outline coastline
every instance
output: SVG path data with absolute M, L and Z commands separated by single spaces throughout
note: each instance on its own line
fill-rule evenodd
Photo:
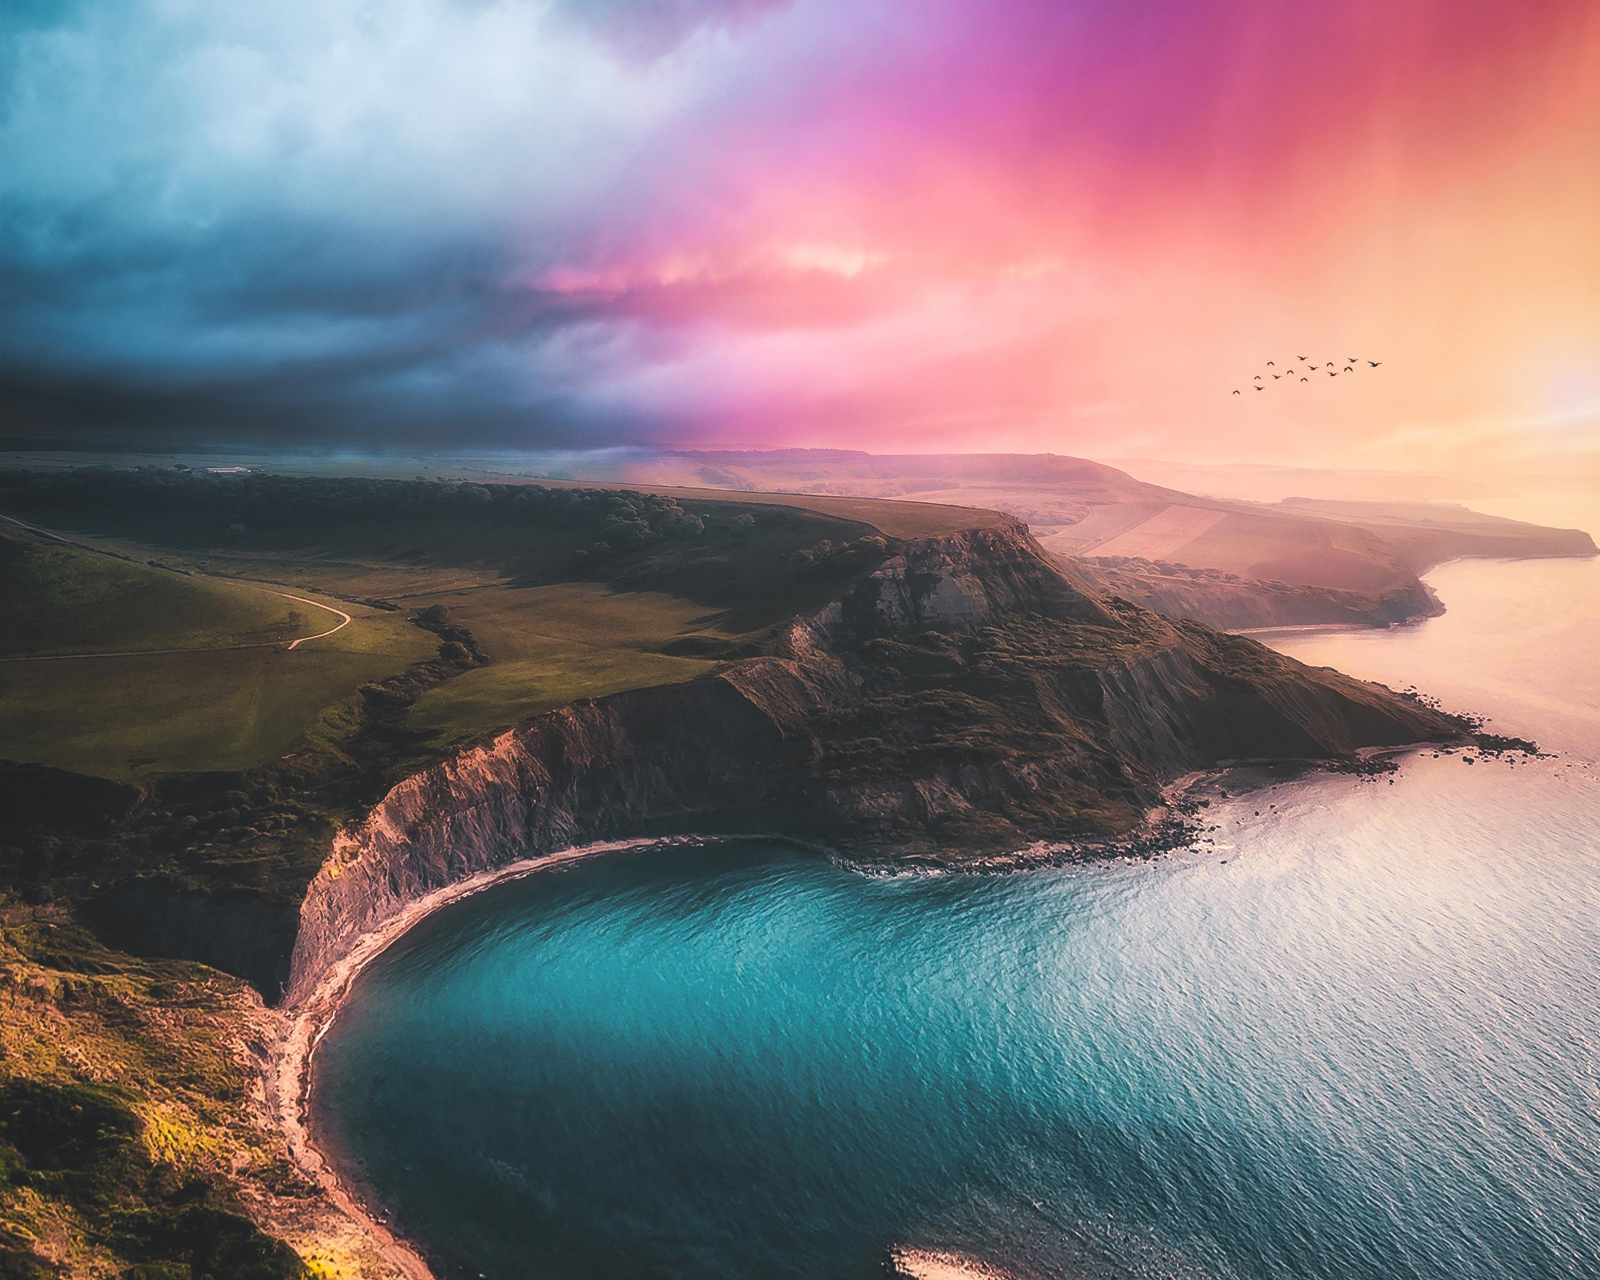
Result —
M 293 1006 L 274 1011 L 276 1033 L 265 1059 L 264 1081 L 269 1116 L 286 1141 L 293 1164 L 371 1244 L 377 1256 L 405 1280 L 439 1280 L 419 1241 L 407 1238 L 388 1223 L 389 1213 L 373 1192 L 344 1177 L 316 1141 L 311 1119 L 311 1081 L 315 1050 L 336 1021 L 359 975 L 414 927 L 443 908 L 497 886 L 614 852 L 750 839 L 797 841 L 771 835 L 678 835 L 595 842 L 514 861 L 428 892 L 361 937 L 345 956 L 329 968 L 312 992 Z M 1104 863 L 1129 858 L 1148 860 L 1180 847 L 1198 846 L 1206 830 L 1194 801 L 1227 786 L 1237 795 L 1320 770 L 1364 773 L 1386 771 L 1395 759 L 1426 748 L 1426 743 L 1367 750 L 1343 769 L 1326 761 L 1235 761 L 1213 770 L 1194 772 L 1170 781 L 1138 827 L 1118 837 L 1056 843 L 1019 850 L 1005 857 L 971 858 L 937 866 L 902 862 L 893 868 L 839 858 L 838 853 L 812 846 L 814 851 L 860 874 L 1009 874 L 1050 865 Z M 1002 1276 L 990 1269 L 964 1273 L 940 1270 L 926 1274 Z M 901 1250 L 909 1260 L 922 1261 L 921 1250 Z M 943 1266 L 945 1257 L 926 1255 Z
M 320 1148 L 311 1130 L 310 1087 L 314 1052 L 335 1021 L 363 970 L 419 923 L 446 906 L 499 885 L 612 852 L 744 838 L 806 843 L 771 833 L 764 835 L 680 835 L 594 842 L 516 860 L 428 892 L 365 934 L 329 969 L 308 996 L 278 1011 L 278 1036 L 267 1052 L 265 1078 L 268 1108 L 297 1168 L 354 1224 L 374 1242 L 379 1256 L 407 1280 L 438 1280 L 420 1245 L 401 1236 L 386 1223 L 387 1213 L 372 1195 L 346 1182 Z M 1214 793 L 1228 786 L 1240 794 L 1312 772 L 1380 773 L 1394 769 L 1396 760 L 1434 744 L 1419 742 L 1398 746 L 1362 748 L 1349 761 L 1238 759 L 1179 776 L 1161 787 L 1160 798 L 1133 828 L 1117 836 L 1035 844 L 1004 855 L 968 857 L 940 864 L 917 858 L 897 859 L 891 864 L 841 857 L 837 851 L 812 846 L 817 852 L 861 874 L 1012 873 L 1054 864 L 1104 862 L 1125 858 L 1149 859 L 1204 840 L 1206 827 L 1197 817 Z M 1266 632 L 1361 632 L 1371 629 L 1347 623 L 1319 627 L 1267 628 Z M 1437 613 L 1419 615 L 1392 626 L 1414 627 L 1445 611 L 1431 584 L 1423 584 L 1439 607 Z M 1465 747 L 1476 735 L 1469 732 L 1451 748 Z
M 742 839 L 795 840 L 771 834 L 677 835 L 594 842 L 511 862 L 428 892 L 358 938 L 354 946 L 326 972 L 311 993 L 293 1005 L 276 1011 L 276 1036 L 266 1055 L 264 1078 L 269 1115 L 287 1143 L 293 1163 L 343 1215 L 370 1238 L 378 1255 L 406 1280 L 438 1280 L 418 1243 L 407 1239 L 387 1224 L 387 1210 L 369 1193 L 345 1180 L 317 1143 L 311 1126 L 310 1087 L 315 1050 L 337 1019 L 359 974 L 405 935 L 437 911 L 488 889 L 609 853 Z M 1205 826 L 1195 820 L 1197 801 L 1208 789 L 1229 785 L 1241 793 L 1320 769 L 1341 770 L 1329 761 L 1240 761 L 1176 778 L 1163 788 L 1161 799 L 1135 828 L 1117 837 L 1060 842 L 1020 849 L 1002 857 L 976 857 L 937 865 L 902 859 L 893 867 L 841 858 L 836 852 L 812 846 L 815 851 L 861 874 L 1010 873 L 1065 863 L 1108 862 L 1123 858 L 1149 859 L 1202 840 Z M 1426 744 L 1363 750 L 1350 772 L 1382 771 L 1388 761 L 1425 748 Z
M 129 1071 L 127 1084 L 138 1092 L 158 1125 L 152 1132 L 164 1138 L 169 1099 L 182 1120 L 196 1119 L 202 1138 L 217 1132 L 221 1138 L 194 1158 L 228 1194 L 237 1196 L 237 1207 L 269 1236 L 276 1236 L 303 1255 L 314 1274 L 348 1280 L 421 1279 L 454 1275 L 458 1256 L 448 1234 L 435 1234 L 429 1219 L 411 1214 L 414 1205 L 431 1210 L 430 1199 L 390 1194 L 401 1187 L 368 1166 L 364 1144 L 343 1139 L 351 1118 L 335 1105 L 330 1076 L 319 1076 L 315 1055 L 329 1030 L 337 1037 L 323 1050 L 325 1064 L 334 1065 L 330 1054 L 343 1058 L 342 1045 L 357 1030 L 353 1024 L 364 1021 L 376 985 L 409 968 L 419 947 L 429 951 L 440 938 L 453 938 L 482 911 L 497 912 L 518 900 L 542 913 L 552 894 L 565 899 L 569 888 L 596 887 L 591 877 L 603 876 L 608 885 L 614 875 L 631 881 L 635 873 L 648 873 L 670 885 L 702 857 L 668 845 L 711 845 L 714 851 L 703 856 L 722 861 L 763 861 L 771 850 L 748 844 L 736 836 L 703 837 L 704 806 L 684 805 L 683 813 L 661 817 L 654 809 L 636 816 L 629 806 L 654 804 L 658 797 L 637 785 L 637 778 L 609 788 L 592 785 L 593 776 L 609 777 L 590 766 L 590 756 L 581 757 L 583 771 L 563 774 L 574 754 L 569 748 L 580 734 L 563 735 L 557 751 L 508 753 L 483 768 L 439 769 L 447 784 L 399 798 L 407 803 L 384 803 L 366 811 L 372 830 L 381 838 L 348 843 L 341 840 L 359 826 L 342 827 L 330 848 L 326 825 L 306 826 L 298 836 L 300 857 L 294 872 L 315 867 L 317 888 L 338 890 L 318 898 L 309 892 L 298 908 L 291 894 L 272 902 L 280 926 L 274 941 L 310 939 L 294 958 L 300 960 L 301 981 L 293 991 L 281 991 L 275 1009 L 259 999 L 280 991 L 281 945 L 272 951 L 274 968 L 258 966 L 264 977 L 246 988 L 232 982 L 206 979 L 208 1004 L 170 998 L 179 991 L 152 980 L 166 975 L 157 961 L 124 978 L 111 974 L 103 985 L 93 967 L 81 969 L 114 994 L 120 984 L 132 983 L 133 1007 L 167 1034 L 161 1046 L 167 1057 L 151 1061 L 149 1088 L 143 1070 Z M 1218 818 L 1207 812 L 1219 790 L 1221 799 L 1239 798 L 1255 768 L 1358 773 L 1391 760 L 1413 761 L 1426 754 L 1427 743 L 1391 748 L 1368 748 L 1337 761 L 1260 761 L 1254 769 L 1248 760 L 1221 765 L 1202 759 L 1209 752 L 1127 753 L 1156 771 L 1139 775 L 1141 779 L 1171 779 L 1161 786 L 1142 786 L 1111 824 L 1112 830 L 1127 823 L 1120 836 L 1055 840 L 1048 838 L 1076 825 L 1060 825 L 1052 832 L 1040 825 L 1037 830 L 1047 839 L 994 839 L 986 855 L 971 852 L 985 845 L 944 834 L 924 832 L 919 857 L 889 854 L 854 821 L 838 827 L 840 849 L 811 844 L 809 853 L 841 865 L 842 869 L 885 878 L 1006 874 L 1062 866 L 1064 871 L 1045 870 L 1045 881 L 1079 872 L 1092 887 L 1110 872 L 1138 888 L 1165 877 L 1161 866 L 1187 872 L 1191 863 L 1208 883 L 1219 874 L 1210 866 L 1219 856 L 1211 840 L 1195 840 L 1184 820 L 1198 821 L 1201 831 Z M 1449 644 L 1413 645 L 1430 616 L 1418 616 L 1385 628 L 1350 623 L 1246 631 L 1276 649 L 1309 654 L 1314 670 L 1345 670 L 1358 660 L 1338 656 L 1359 653 L 1380 679 L 1398 689 L 1422 656 L 1454 653 Z M 60 1052 L 56 1077 L 78 1079 L 78 1043 L 59 1034 L 57 1025 L 28 1014 L 58 1009 L 69 1025 L 90 1027 L 103 1039 L 90 1044 L 114 1051 L 109 1061 L 119 1061 L 122 1027 L 93 1025 L 101 1010 L 92 1003 L 77 998 L 87 979 L 71 975 L 80 954 L 99 960 L 98 942 L 76 943 L 70 952 L 25 951 L 19 974 L 34 974 L 19 994 L 35 1002 L 33 982 L 49 982 L 32 1008 L 17 1005 L 29 1044 L 40 1043 L 48 1053 Z M 221 958 L 221 969 L 247 982 L 256 969 L 234 962 L 229 949 L 246 950 L 248 959 L 268 949 L 224 910 L 209 905 L 167 931 L 205 953 L 207 961 Z M 1568 673 L 1564 688 L 1541 704 L 1533 701 L 1538 695 L 1512 681 L 1489 685 L 1468 659 L 1452 686 L 1450 665 L 1442 666 L 1446 692 L 1456 704 L 1480 701 L 1479 693 L 1504 694 L 1494 706 L 1565 711 L 1576 695 L 1572 715 L 1581 715 L 1582 695 L 1590 686 L 1581 672 Z M 657 739 L 642 731 L 671 723 L 673 707 L 648 707 L 651 716 L 596 718 L 587 728 L 599 748 L 591 757 L 607 768 L 632 759 L 625 751 Z M 228 1054 L 246 1087 L 247 1128 L 235 1113 L 215 1106 L 222 1096 L 208 1072 L 182 1073 L 214 1042 Z M 1149 689 L 1162 694 L 1169 685 L 1183 691 L 1168 669 L 1140 667 L 1116 672 L 1128 685 L 1125 723 L 1136 728 L 1156 721 Z M 1588 580 L 1587 575 L 1553 571 L 1535 583 L 1539 594 L 1521 593 L 1536 604 L 1553 604 L 1554 616 L 1564 619 L 1583 601 L 1572 588 Z M 1287 642 L 1297 633 L 1356 635 L 1372 642 L 1359 645 L 1305 644 L 1298 647 Z M 676 715 L 678 725 L 689 725 L 687 750 L 680 743 L 678 757 L 699 761 L 697 737 L 715 725 L 698 723 L 694 715 Z M 1469 652 L 1483 660 L 1499 656 L 1476 644 L 1475 627 L 1457 627 L 1439 640 L 1472 642 Z M 1272 750 L 1270 740 L 1245 731 L 1222 739 L 1235 750 Z M 747 777 L 750 772 L 708 770 L 708 788 L 719 786 L 733 796 L 756 794 L 756 788 L 736 789 L 725 786 L 729 777 Z M 729 740 L 735 765 L 745 758 L 737 752 L 760 744 L 730 718 Z M 1401 696 L 1441 713 L 1443 704 L 1408 685 Z M 1517 561 L 1492 560 L 1485 584 L 1499 583 Z M 387 1071 L 353 1077 L 357 1097 L 384 1080 Z M 667 830 L 683 833 L 675 840 L 669 837 L 620 840 L 622 834 Z M 890 762 L 884 771 L 893 783 L 911 778 L 913 771 Z M 569 1181 L 545 1160 L 532 1161 L 542 1174 L 555 1176 L 554 1187 Z M 187 1150 L 161 1148 L 158 1157 L 164 1163 L 188 1160 Z M 461 1055 L 461 1042 L 441 1041 L 441 1055 L 446 1062 Z M 1327 792 L 1343 796 L 1356 778 L 1328 780 Z M 1220 710 L 1197 713 L 1196 724 L 1204 727 L 1224 719 Z M 501 897 L 486 896 L 480 904 L 463 900 L 506 883 Z M 843 850 L 855 845 L 866 854 L 866 865 L 851 862 Z M 240 843 L 272 833 L 238 827 Z M 622 852 L 621 858 L 593 863 L 587 857 L 601 852 Z M 793 722 L 808 731 L 817 717 L 802 712 Z M 1475 787 L 1479 768 L 1453 770 Z M 521 882 L 539 871 L 559 873 L 563 878 Z M 646 756 L 640 775 L 649 781 L 656 755 Z M 787 820 L 799 825 L 809 815 L 796 805 Z M 209 1009 L 219 1008 L 219 1028 L 203 1022 Z M 672 800 L 677 773 L 670 774 L 662 792 Z M 627 733 L 623 751 L 616 750 L 617 738 L 603 738 L 606 733 Z M 1267 815 L 1256 827 L 1269 834 L 1277 818 Z M 973 787 L 974 803 L 981 810 L 990 799 Z M 424 923 L 443 907 L 454 911 L 431 924 Z M 1468 600 L 1459 622 L 1476 621 Z M 356 804 L 337 811 L 355 822 Z M 414 777 L 410 763 L 390 776 Z M 1378 797 L 1395 798 L 1388 789 L 1366 788 Z M 1526 626 L 1507 632 L 1521 643 Z M 1233 845 L 1220 843 L 1226 865 Z M 849 883 L 839 886 L 848 903 L 852 897 Z M 374 979 L 364 979 L 365 968 L 375 963 Z M 1519 716 L 1506 718 L 1511 725 L 1531 722 Z M 721 839 L 736 841 L 724 849 L 714 848 Z M 523 1094 L 537 1108 L 539 1093 Z M 334 1024 L 344 1014 L 346 1027 L 342 1033 Z M 234 1010 L 243 1010 L 244 1022 L 231 1018 Z M 1018 746 L 1017 754 L 1026 761 L 1031 753 Z M 1513 612 L 1538 617 L 1524 606 Z M 361 776 L 379 777 L 376 766 Z M 1489 617 L 1483 634 L 1494 635 Z M 1428 664 L 1430 685 L 1438 673 Z M 1490 722 L 1477 721 L 1475 728 L 1488 729 Z M 751 807 L 755 813 L 784 811 Z M 671 1151 L 675 1143 L 667 1142 L 659 1150 Z M 1236 838 L 1222 833 L 1217 843 Z M 662 753 L 670 769 L 672 753 Z M 1040 786 L 1040 794 L 1059 789 Z M 1487 734 L 1471 734 L 1468 739 L 1486 738 Z M 1396 646 L 1385 635 L 1396 634 Z
M 267 1106 L 273 1123 L 286 1140 L 294 1165 L 337 1209 L 372 1241 L 377 1254 L 406 1280 L 438 1280 L 419 1243 L 402 1236 L 386 1222 L 387 1212 L 375 1198 L 343 1177 L 318 1144 L 312 1131 L 310 1087 L 315 1050 L 334 1024 L 360 974 L 408 932 L 441 909 L 491 888 L 609 853 L 746 838 L 794 841 L 783 836 L 719 835 L 647 837 L 589 843 L 508 863 L 428 892 L 362 936 L 301 1001 L 276 1011 L 276 1036 L 266 1055 L 264 1076 Z M 1153 807 L 1138 827 L 1120 837 L 1049 845 L 1048 849 L 1021 850 L 1003 859 L 969 859 L 939 868 L 950 873 L 1015 872 L 1053 863 L 1106 861 L 1131 854 L 1146 857 L 1177 846 L 1197 831 L 1173 813 L 1174 803 L 1191 788 L 1233 771 L 1228 769 L 1188 774 L 1165 787 L 1161 804 Z M 833 851 L 816 849 L 863 874 L 883 873 L 884 867 L 841 860 Z M 900 865 L 901 874 L 927 873 L 928 866 Z
M 312 993 L 295 1005 L 278 1011 L 278 1035 L 269 1049 L 265 1081 L 268 1105 L 274 1124 L 286 1140 L 295 1165 L 329 1200 L 373 1240 L 380 1256 L 407 1280 L 437 1280 L 419 1248 L 390 1228 L 360 1192 L 346 1183 L 317 1145 L 310 1129 L 310 1074 L 315 1050 L 338 1016 L 359 974 L 419 922 L 446 906 L 490 888 L 602 854 L 632 849 L 700 843 L 704 838 L 678 836 L 597 842 L 518 860 L 433 891 L 416 900 L 365 935 L 324 976 Z

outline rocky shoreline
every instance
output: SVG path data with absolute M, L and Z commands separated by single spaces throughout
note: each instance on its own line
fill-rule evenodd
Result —
M 358 939 L 425 894 L 502 866 L 576 845 L 687 833 L 766 832 L 833 849 L 849 860 L 939 865 L 1014 855 L 1018 849 L 1137 838 L 1173 780 L 1236 760 L 1349 761 L 1359 750 L 1462 738 L 1471 727 L 1458 717 L 1326 669 L 1305 668 L 1252 641 L 1162 617 L 1070 581 L 1019 526 L 904 543 L 824 610 L 776 629 L 765 649 L 694 680 L 575 703 L 496 735 L 398 783 L 355 828 L 342 829 L 304 895 L 285 998 L 298 1005 Z
M 311 1130 L 309 1106 L 312 1061 L 317 1046 L 333 1024 L 356 979 L 367 966 L 417 924 L 444 907 L 495 886 L 601 854 L 662 844 L 661 840 L 643 839 L 628 841 L 600 842 L 514 862 L 439 888 L 415 900 L 370 932 L 361 935 L 347 953 L 324 972 L 316 986 L 298 1000 L 277 1010 L 277 1033 L 263 1064 L 268 1107 L 297 1167 L 340 1211 L 370 1236 L 379 1255 L 407 1280 L 432 1280 L 433 1274 L 419 1247 L 393 1231 L 383 1220 L 383 1211 L 367 1203 L 364 1194 L 341 1177 L 316 1143 Z
M 430 1276 L 422 1251 L 397 1236 L 328 1163 L 309 1128 L 307 1093 L 314 1051 L 363 967 L 428 914 L 473 892 L 602 852 L 755 832 L 809 846 L 865 872 L 1006 872 L 1046 862 L 1153 856 L 1197 838 L 1195 788 L 1247 756 L 1276 771 L 1322 766 L 1360 768 L 1370 752 L 1468 738 L 1468 722 L 1385 689 L 1294 663 L 1251 641 L 1161 617 L 1072 581 L 1019 526 L 901 543 L 824 610 L 776 629 L 768 646 L 695 680 L 572 704 L 501 733 L 401 781 L 356 826 L 339 831 L 306 892 L 266 1082 L 272 1115 L 301 1171 L 378 1244 L 380 1255 L 408 1280 Z
M 320 971 L 316 984 L 268 1014 L 276 1029 L 262 1067 L 271 1122 L 283 1136 L 296 1166 L 346 1218 L 372 1239 L 374 1252 L 406 1280 L 436 1280 L 423 1245 L 396 1232 L 371 1192 L 347 1180 L 316 1141 L 310 1097 L 315 1050 L 333 1026 L 356 981 L 370 964 L 427 918 L 454 903 L 505 884 L 611 853 L 736 840 L 795 840 L 771 833 L 727 833 L 599 841 L 521 858 L 427 891 L 358 936 L 346 952 Z M 1237 797 L 1313 772 L 1330 771 L 1373 775 L 1388 772 L 1413 748 L 1371 751 L 1343 764 L 1312 760 L 1235 762 L 1174 780 L 1136 828 L 1120 836 L 1027 847 L 1007 854 L 978 856 L 935 864 L 914 858 L 864 862 L 839 856 L 836 851 L 812 846 L 813 851 L 865 875 L 964 874 L 1008 874 L 1046 866 L 1134 859 L 1147 860 L 1194 845 L 1205 829 L 1197 818 L 1208 796 Z M 1489 739 L 1478 751 L 1535 749 L 1521 741 Z M 921 1252 L 900 1250 L 891 1256 L 921 1261 Z

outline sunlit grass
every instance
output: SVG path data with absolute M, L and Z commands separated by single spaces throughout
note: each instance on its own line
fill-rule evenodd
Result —
M 687 600 L 655 592 L 615 592 L 599 584 L 571 583 L 537 587 L 494 587 L 419 598 L 414 605 L 444 604 L 452 621 L 469 628 L 490 663 L 426 692 L 410 713 L 408 727 L 434 734 L 441 745 L 489 732 L 570 702 L 635 688 L 690 679 L 714 667 L 711 661 L 655 652 L 673 639 L 688 634 L 719 634 L 715 615 Z
M 290 651 L 276 643 L 332 625 L 333 615 L 244 585 L 190 577 L 61 545 L 27 543 L 8 535 L 1 543 L 10 620 L 0 641 L 4 656 L 179 649 L 187 652 L 0 662 L 0 756 L 122 779 L 175 770 L 238 769 L 268 761 L 289 751 L 327 708 L 345 698 L 363 682 L 382 679 L 433 653 L 437 642 L 398 615 L 344 604 L 356 620 L 335 634 Z
M 0 632 L 0 656 L 182 648 L 213 648 L 221 645 L 272 642 L 324 629 L 320 620 L 333 616 L 259 589 L 171 572 L 0 529 L 0 598 L 8 602 Z

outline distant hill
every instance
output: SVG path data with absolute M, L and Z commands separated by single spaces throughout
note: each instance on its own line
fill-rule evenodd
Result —
M 1303 498 L 1267 503 L 1200 496 L 1135 478 L 1111 465 L 1071 456 L 1006 454 L 873 455 L 847 451 L 790 449 L 771 451 L 686 451 L 608 455 L 604 466 L 612 483 L 788 493 L 825 498 L 886 498 L 930 504 L 957 504 L 1004 512 L 1024 521 L 1046 549 L 1071 558 L 1103 588 L 1162 612 L 1232 629 L 1312 624 L 1387 625 L 1439 611 L 1419 576 L 1438 563 L 1463 556 L 1558 556 L 1595 554 L 1589 534 L 1483 516 L 1460 506 L 1419 502 L 1345 502 Z

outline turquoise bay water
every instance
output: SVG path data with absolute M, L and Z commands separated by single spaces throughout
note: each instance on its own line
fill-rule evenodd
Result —
M 1600 562 L 1452 564 L 1432 577 L 1451 612 L 1402 632 L 1278 638 L 1295 657 L 1426 690 L 1562 752 L 1555 760 L 1515 762 L 1413 754 L 1393 779 L 1312 778 L 1213 806 L 1211 843 L 1161 859 L 990 876 L 865 877 L 784 846 L 730 843 L 608 856 L 501 887 L 437 913 L 373 964 L 317 1054 L 314 1100 L 327 1145 L 451 1270 L 494 1277 L 867 1277 L 892 1243 L 959 1249 L 1027 1276 L 1515 1278 L 1600 1276 L 1600 579 Z

